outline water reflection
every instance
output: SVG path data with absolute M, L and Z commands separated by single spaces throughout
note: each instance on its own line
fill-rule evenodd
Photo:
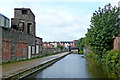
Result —
M 115 74 L 113 74 L 107 71 L 106 68 L 99 64 L 99 65 L 95 63 L 92 61 L 93 62 L 88 61 L 84 58 L 82 56 L 84 55 L 73 54 L 71 54 L 62 59 L 57 62 L 51 66 L 43 70 L 44 71 L 39 71 L 34 74 L 31 75 L 27 78 L 112 78 L 117 77 L 115 78 L 119 77 Z
M 89 74 L 91 74 L 91 78 L 118 78 L 118 75 L 117 74 L 112 72 L 109 68 L 104 65 L 100 63 L 96 63 L 96 62 L 92 60 L 88 60 L 87 63 L 88 61 L 88 67 L 87 65 Z

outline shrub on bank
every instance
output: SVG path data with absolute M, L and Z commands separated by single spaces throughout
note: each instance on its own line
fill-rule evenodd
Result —
M 110 50 L 112 51 L 108 51 L 106 55 L 106 65 L 110 67 L 112 70 L 117 69 L 120 73 L 120 52 L 119 52 L 116 50 Z
M 80 51 L 80 52 L 77 53 L 79 54 L 84 54 L 84 51 Z
M 107 51 L 106 54 L 105 53 L 102 57 L 102 59 L 100 59 L 100 58 L 98 55 L 93 53 L 93 51 L 90 52 L 87 56 L 87 58 L 90 58 L 96 61 L 100 61 L 101 60 L 102 64 L 103 63 L 108 66 L 111 70 L 116 71 L 119 73 L 120 73 L 120 52 L 119 52 L 116 50 L 109 50 L 111 51 Z
M 100 59 L 98 55 L 93 53 L 93 51 L 92 51 L 88 53 L 87 58 L 91 58 L 96 61 L 99 61 Z

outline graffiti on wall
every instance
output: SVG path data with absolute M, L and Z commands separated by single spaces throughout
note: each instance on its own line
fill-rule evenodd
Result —
M 11 42 L 9 41 L 4 41 L 4 39 L 2 45 L 3 43 L 2 47 L 3 45 L 2 52 L 3 60 L 10 60 L 11 58 Z
M 28 53 L 28 44 L 21 43 L 17 43 L 16 48 L 16 57 L 23 58 L 27 58 L 28 54 L 27 51 Z

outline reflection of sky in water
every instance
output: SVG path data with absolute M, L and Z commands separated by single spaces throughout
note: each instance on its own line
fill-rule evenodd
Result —
M 36 78 L 89 78 L 89 75 L 86 69 L 86 63 L 85 65 L 86 61 L 84 58 L 81 58 L 81 55 L 80 55 L 71 54 L 67 56 L 51 66 L 44 70 L 40 73 L 36 75 Z
M 106 69 L 103 65 L 103 68 L 102 65 L 96 65 L 94 62 L 90 62 L 90 64 L 87 60 L 86 62 L 86 59 L 81 57 L 82 55 L 75 54 L 71 54 L 69 55 L 57 62 L 51 66 L 45 69 L 41 72 L 38 72 L 30 76 L 30 77 L 35 78 L 109 78 L 107 77 L 111 78 L 115 77 L 115 74 L 109 73 L 111 72 L 106 71 Z

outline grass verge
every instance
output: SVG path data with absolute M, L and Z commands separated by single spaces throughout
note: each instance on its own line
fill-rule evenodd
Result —
M 12 61 L 4 62 L 0 63 L 0 65 L 3 65 L 13 63 L 25 61 L 31 60 L 39 58 L 41 58 L 49 56 L 59 54 L 63 52 L 58 52 L 60 53 L 55 53 L 45 54 L 41 56 L 34 57 L 30 59 L 26 58 L 28 59 L 23 59 L 16 61 Z

